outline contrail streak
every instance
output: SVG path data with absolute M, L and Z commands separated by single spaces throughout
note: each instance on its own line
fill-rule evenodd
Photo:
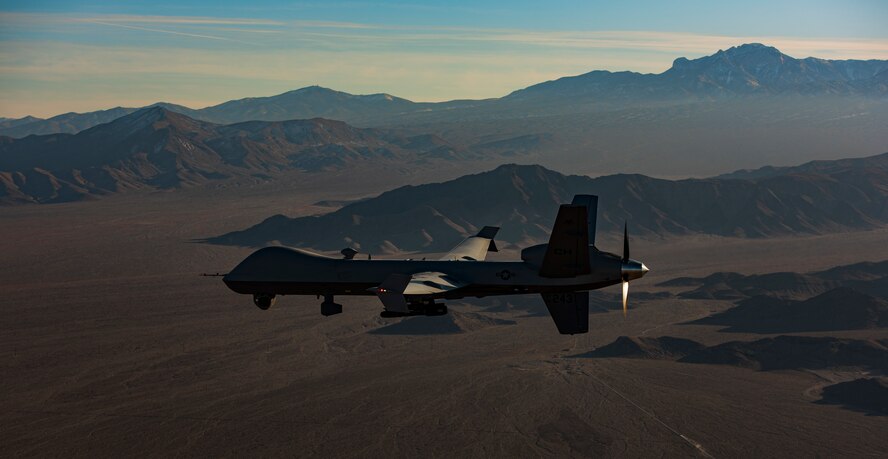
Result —
M 257 43 L 248 42 L 230 38 L 211 35 L 198 34 L 151 28 L 113 23 L 109 22 L 97 21 L 92 20 L 84 22 L 128 29 L 152 32 L 199 38 L 234 42 L 251 45 L 260 45 Z

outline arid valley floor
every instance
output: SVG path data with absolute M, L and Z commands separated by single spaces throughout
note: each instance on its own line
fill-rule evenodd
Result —
M 346 187 L 297 178 L 287 185 L 261 184 L 236 190 L 196 188 L 173 193 L 125 194 L 88 202 L 0 207 L 0 414 L 0 454 L 4 456 L 306 456 L 449 456 L 738 457 L 887 456 L 888 417 L 819 402 L 823 386 L 860 377 L 863 369 L 769 370 L 647 359 L 578 357 L 624 336 L 672 336 L 695 340 L 708 346 L 735 340 L 755 340 L 772 335 L 720 332 L 721 327 L 685 323 L 731 307 L 731 301 L 657 297 L 660 281 L 729 270 L 747 274 L 781 271 L 809 272 L 853 263 L 888 260 L 888 229 L 788 238 L 739 239 L 710 236 L 633 239 L 633 253 L 653 269 L 648 276 L 633 284 L 628 319 L 618 311 L 617 288 L 602 292 L 614 309 L 591 314 L 589 335 L 559 336 L 537 296 L 515 300 L 516 308 L 488 301 L 452 303 L 450 316 L 407 318 L 403 327 L 384 328 L 399 320 L 378 318 L 380 306 L 374 298 L 340 298 L 346 310 L 339 316 L 321 317 L 315 297 L 283 297 L 269 312 L 256 309 L 249 298 L 231 293 L 218 278 L 198 276 L 205 272 L 226 272 L 252 250 L 194 242 L 199 239 L 243 228 L 274 214 L 306 215 L 333 210 L 312 205 L 318 201 L 358 199 L 391 188 L 383 174 Z M 888 328 L 800 335 L 888 339 Z M 602 249 L 618 250 L 619 235 L 609 234 L 599 240 Z M 446 173 L 397 179 L 399 183 L 441 180 Z M 508 251 L 496 255 L 496 259 L 518 256 Z

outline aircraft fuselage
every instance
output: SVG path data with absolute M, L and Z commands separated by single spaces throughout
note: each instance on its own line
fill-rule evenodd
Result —
M 502 295 L 593 290 L 620 283 L 624 270 L 621 258 L 614 254 L 593 250 L 590 254 L 591 271 L 587 274 L 569 278 L 545 278 L 538 274 L 539 268 L 525 261 L 472 261 L 357 259 L 337 259 L 283 247 L 267 247 L 252 254 L 222 279 L 230 289 L 241 294 L 304 295 L 376 295 L 374 289 L 394 273 L 408 275 L 425 272 L 443 272 L 457 277 L 466 286 L 453 290 L 425 295 L 429 298 L 451 299 Z
M 302 250 L 283 247 L 267 247 L 254 252 L 223 277 L 223 281 L 234 292 L 253 295 L 253 303 L 261 309 L 268 309 L 278 295 L 322 295 L 321 314 L 327 316 L 339 314 L 344 308 L 333 300 L 338 295 L 377 295 L 383 306 L 382 317 L 400 317 L 408 315 L 439 315 L 447 313 L 447 307 L 435 300 L 521 294 L 540 294 L 561 334 L 587 333 L 588 324 L 589 291 L 620 283 L 623 287 L 623 310 L 626 314 L 629 281 L 643 277 L 648 270 L 645 265 L 629 257 L 628 233 L 624 226 L 623 257 L 598 250 L 594 243 L 598 197 L 591 195 L 575 195 L 571 204 L 561 205 L 548 242 L 521 250 L 521 261 L 485 261 L 487 253 L 498 251 L 494 239 L 499 227 L 485 226 L 438 260 L 355 259 L 356 250 L 349 247 L 341 251 L 343 258 L 333 258 Z

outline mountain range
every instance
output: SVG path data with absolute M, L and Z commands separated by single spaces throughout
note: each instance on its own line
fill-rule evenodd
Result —
M 486 225 L 503 227 L 496 238 L 508 245 L 524 246 L 546 240 L 559 205 L 570 201 L 574 194 L 595 194 L 599 196 L 598 231 L 619 231 L 628 220 L 631 233 L 658 235 L 698 233 L 746 237 L 760 237 L 781 234 L 814 234 L 822 232 L 876 227 L 888 223 L 888 158 L 887 154 L 844 161 L 842 167 L 832 167 L 828 161 L 813 170 L 810 164 L 780 170 L 781 174 L 749 179 L 733 178 L 692 179 L 673 181 L 638 175 L 619 174 L 595 178 L 563 174 L 538 166 L 505 165 L 491 171 L 466 176 L 447 182 L 397 188 L 373 198 L 349 204 L 329 214 L 297 218 L 275 215 L 250 228 L 208 239 L 214 243 L 250 246 L 260 246 L 275 242 L 324 250 L 337 250 L 347 246 L 374 252 L 421 251 L 429 252 L 444 251 Z
M 753 43 L 721 50 L 712 55 L 691 60 L 682 57 L 675 60 L 671 68 L 660 74 L 643 74 L 632 72 L 593 71 L 585 74 L 542 83 L 511 93 L 506 99 L 526 99 L 539 97 L 577 100 L 578 96 L 586 98 L 671 98 L 684 96 L 709 97 L 751 95 L 821 95 L 825 94 L 883 96 L 888 92 L 888 60 L 829 60 L 814 58 L 797 59 L 782 53 L 774 47 Z
M 224 126 L 193 119 L 160 107 L 143 109 L 75 134 L 32 135 L 22 139 L 0 137 L 0 203 L 61 202 L 135 189 L 177 188 L 233 177 L 268 177 L 291 170 L 319 171 L 366 163 L 381 164 L 417 165 L 442 160 L 468 159 L 473 154 L 434 135 L 408 135 L 388 130 L 355 128 L 341 121 L 317 119 L 274 122 L 254 121 Z M 494 151 L 480 148 L 476 151 Z
M 807 273 L 781 272 L 747 275 L 731 272 L 717 272 L 702 278 L 683 277 L 656 284 L 660 287 L 687 287 L 692 289 L 677 294 L 680 298 L 699 299 L 740 300 L 758 296 L 765 296 L 784 299 L 805 300 L 840 287 L 851 288 L 864 293 L 888 298 L 888 260 L 879 262 L 862 262 L 851 265 L 839 266 L 823 271 Z
M 459 100 L 436 103 L 419 103 L 387 94 L 355 95 L 316 86 L 308 87 L 269 97 L 254 97 L 229 101 L 199 110 L 167 103 L 154 104 L 199 120 L 222 124 L 256 120 L 278 121 L 319 117 L 344 121 L 360 126 L 386 126 L 465 121 L 472 119 L 524 118 L 530 116 L 587 112 L 591 110 L 612 110 L 627 104 L 663 103 L 667 101 L 693 101 L 755 96 L 834 96 L 884 99 L 888 92 L 888 60 L 828 60 L 815 58 L 795 59 L 772 47 L 759 44 L 744 44 L 697 59 L 677 58 L 669 69 L 659 74 L 644 74 L 626 71 L 622 72 L 596 71 L 537 84 L 513 92 L 501 98 L 481 100 Z M 44 120 L 31 117 L 0 121 L 0 136 L 23 137 L 31 134 L 74 133 L 133 112 L 138 108 L 118 108 L 82 114 L 68 113 Z

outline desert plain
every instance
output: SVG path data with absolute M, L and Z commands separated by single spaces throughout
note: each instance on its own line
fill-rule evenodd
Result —
M 537 296 L 451 302 L 449 316 L 382 319 L 375 297 L 340 298 L 345 313 L 323 318 L 316 297 L 282 297 L 272 309 L 263 312 L 206 273 L 226 272 L 254 249 L 201 243 L 201 239 L 250 226 L 275 213 L 301 217 L 335 210 L 316 202 L 342 202 L 372 196 L 397 184 L 439 181 L 459 174 L 442 170 L 343 177 L 349 183 L 303 174 L 271 182 L 116 195 L 91 201 L 0 208 L 0 414 L 0 453 L 4 456 L 348 456 L 395 457 L 440 456 L 717 457 L 884 457 L 888 452 L 888 415 L 822 402 L 823 387 L 879 373 L 860 367 L 766 370 L 648 358 L 594 358 L 587 355 L 621 337 L 677 337 L 712 346 L 731 341 L 753 341 L 775 335 L 721 331 L 723 326 L 688 323 L 734 306 L 729 300 L 684 298 L 659 283 L 683 276 L 701 277 L 722 271 L 756 274 L 781 271 L 810 272 L 853 263 L 888 260 L 888 228 L 814 235 L 746 239 L 704 235 L 632 237 L 633 254 L 653 269 L 645 278 L 633 283 L 628 317 L 619 312 L 619 286 L 597 292 L 588 335 L 560 336 Z M 791 334 L 873 340 L 888 340 L 888 328 Z M 601 248 L 618 251 L 621 235 L 606 233 L 598 238 Z M 504 250 L 492 259 L 518 258 L 515 250 Z

